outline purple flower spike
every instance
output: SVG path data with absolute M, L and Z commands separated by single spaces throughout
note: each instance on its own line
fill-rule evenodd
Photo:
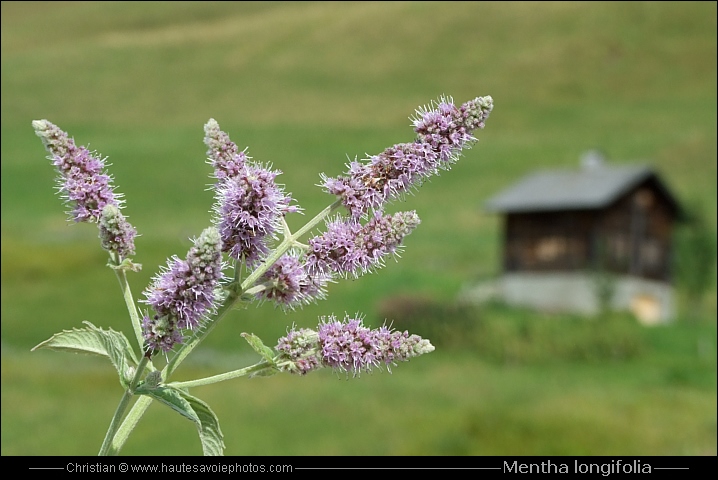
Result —
M 222 242 L 222 250 L 237 260 L 245 260 L 250 267 L 258 264 L 269 251 L 268 242 L 276 236 L 282 217 L 286 212 L 296 210 L 290 207 L 291 196 L 285 193 L 282 188 L 275 183 L 276 176 L 281 173 L 264 167 L 244 164 L 235 177 L 228 178 L 217 186 L 217 202 L 214 207 Z
M 387 368 L 390 372 L 390 367 L 400 361 L 407 361 L 412 358 L 435 350 L 430 342 L 417 335 L 410 335 L 406 332 L 393 331 L 385 326 L 373 330 L 363 325 L 361 317 L 352 318 L 347 314 L 341 323 L 334 315 L 322 318 L 316 332 L 308 329 L 292 330 L 287 336 L 280 339 L 276 348 L 279 353 L 277 365 L 282 369 L 289 372 L 302 375 L 322 367 L 328 367 L 357 376 L 363 371 L 369 372 L 374 368 Z
M 239 175 L 241 169 L 251 158 L 246 155 L 246 149 L 240 152 L 237 145 L 231 141 L 227 133 L 221 131 L 219 125 L 214 119 L 210 119 L 204 127 L 205 133 L 204 142 L 208 147 L 208 161 L 215 169 L 214 175 L 219 181 Z
M 280 173 L 253 161 L 230 140 L 228 134 L 222 131 L 215 119 L 210 119 L 206 125 L 204 142 L 208 147 L 209 162 L 215 169 L 214 176 L 219 180 L 215 186 L 216 200 L 214 210 L 222 241 L 222 250 L 237 260 L 243 260 L 251 267 L 257 265 L 269 252 L 269 240 L 275 238 L 283 215 L 300 211 L 299 207 L 291 204 L 292 199 L 275 180 Z
M 183 343 L 184 337 L 177 326 L 177 322 L 169 316 L 160 317 L 156 315 L 152 317 L 145 315 L 142 321 L 142 326 L 143 336 L 145 340 L 145 347 L 147 351 L 153 353 L 159 351 L 167 352 L 171 350 L 175 345 Z
M 385 150 L 381 154 L 370 157 L 368 163 L 352 162 L 347 175 L 334 178 L 324 177 L 324 186 L 329 193 L 339 196 L 352 217 L 356 219 L 366 215 L 370 209 L 381 210 L 386 203 L 405 194 L 418 187 L 424 179 L 438 171 L 439 155 L 427 144 L 416 142 L 414 143 L 398 144 Z
M 59 185 L 58 190 L 72 209 L 70 213 L 72 219 L 76 222 L 96 222 L 100 219 L 103 208 L 107 205 L 121 206 L 120 195 L 113 193 L 112 178 L 104 172 L 105 168 L 104 160 L 91 153 L 86 147 L 77 147 L 74 142 L 66 133 L 47 120 L 34 120 L 32 124 L 37 136 L 41 138 L 46 149 L 51 155 L 50 159 L 58 169 L 60 175 L 58 181 Z
M 325 288 L 327 283 L 331 280 L 328 276 L 320 274 L 310 275 L 295 253 L 283 255 L 278 261 L 274 263 L 260 279 L 259 283 L 264 285 L 265 289 L 258 294 L 258 298 L 273 301 L 284 308 L 290 309 L 325 298 L 326 294 Z
M 99 224 L 101 244 L 104 249 L 111 252 L 116 252 L 121 260 L 126 258 L 135 254 L 135 250 L 134 239 L 136 235 L 136 231 L 132 225 L 126 220 L 117 206 L 108 203 L 103 209 Z
M 307 264 L 309 272 L 329 275 L 336 274 L 345 276 L 350 275 L 356 278 L 383 265 L 383 258 L 389 254 L 396 254 L 405 236 L 409 235 L 418 225 L 420 221 L 415 211 L 399 212 L 393 215 L 382 215 L 376 212 L 372 219 L 363 226 L 358 221 L 338 219 L 328 222 L 325 234 L 309 239 L 310 250 L 307 256 Z
M 215 227 L 210 227 L 204 230 L 188 253 L 184 261 L 175 256 L 168 261 L 168 267 L 154 278 L 153 282 L 144 293 L 147 298 L 144 302 L 152 306 L 156 314 L 143 324 L 143 335 L 148 342 L 147 347 L 153 351 L 158 344 L 165 351 L 171 349 L 174 344 L 179 343 L 176 332 L 183 329 L 194 329 L 199 325 L 202 318 L 214 309 L 215 289 L 222 277 L 222 262 L 220 237 Z
M 318 335 L 315 331 L 308 329 L 304 329 L 296 330 L 292 329 L 286 336 L 279 339 L 276 349 L 279 353 L 281 358 L 279 362 L 280 368 L 291 373 L 303 375 L 311 371 L 322 367 L 318 353 Z
M 454 163 L 463 148 L 478 140 L 470 134 L 476 129 L 481 129 L 493 108 L 493 99 L 488 95 L 487 97 L 478 97 L 458 107 L 454 107 L 452 98 L 440 98 L 438 102 L 433 104 L 431 109 L 426 107 L 417 110 L 417 117 L 413 119 L 414 129 L 418 136 L 418 142 L 430 145 L 433 151 L 438 153 L 441 160 L 443 168 L 448 168 L 448 164 Z
M 476 129 L 484 127 L 484 123 L 493 108 L 493 99 L 489 96 L 475 98 L 457 108 L 451 99 L 441 98 L 432 107 L 417 110 L 417 117 L 412 121 L 418 139 L 412 143 L 401 143 L 388 148 L 378 155 L 372 156 L 364 162 L 355 161 L 350 163 L 346 174 L 335 178 L 322 176 L 322 185 L 328 193 L 339 196 L 353 218 L 357 219 L 367 214 L 370 209 L 381 210 L 384 204 L 409 192 L 421 185 L 424 180 L 439 173 L 440 169 L 447 169 L 459 158 L 460 152 L 478 140 L 470 133 Z

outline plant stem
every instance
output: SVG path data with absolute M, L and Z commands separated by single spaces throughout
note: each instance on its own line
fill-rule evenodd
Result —
M 233 282 L 230 286 L 230 293 L 215 315 L 207 321 L 205 326 L 194 335 L 189 342 L 183 345 L 179 351 L 168 364 L 163 371 L 163 377 L 166 381 L 180 364 L 191 352 L 209 333 L 220 319 L 228 312 L 244 291 L 252 287 L 257 280 L 288 250 L 292 247 L 296 240 L 309 231 L 342 205 L 341 200 L 338 199 L 319 213 L 296 232 L 292 234 L 288 234 L 285 238 L 260 266 L 251 273 L 239 287 L 239 291 L 236 291 L 237 285 Z M 239 263 L 235 267 L 235 278 L 238 267 Z
M 133 298 L 129 284 L 127 280 L 126 270 L 119 268 L 113 268 L 120 284 L 123 295 L 131 320 L 132 325 L 138 344 L 140 353 L 142 351 L 144 343 L 141 327 L 141 322 Z M 112 251 L 111 256 L 112 265 L 119 266 L 119 259 L 116 253 Z
M 149 359 L 143 355 L 138 365 L 134 376 L 122 397 L 114 414 L 98 455 L 100 456 L 104 456 L 108 455 L 112 441 L 120 425 L 120 421 L 129 403 L 130 399 L 134 394 L 134 390 L 142 377 L 144 369 Z
M 188 355 L 213 329 L 241 297 L 242 293 L 253 286 L 256 281 L 300 238 L 341 206 L 341 199 L 337 200 L 325 208 L 298 230 L 292 234 L 286 229 L 287 234 L 284 239 L 266 260 L 239 285 L 239 263 L 235 264 L 235 279 L 229 286 L 229 294 L 217 311 L 206 323 L 178 352 L 168 363 L 162 371 L 162 378 L 166 381 Z M 100 451 L 100 455 L 117 455 L 133 430 L 153 400 L 145 395 L 140 397 L 119 426 L 119 420 L 127 406 L 139 379 L 139 373 L 149 361 L 143 356 L 137 373 L 130 388 L 123 395 Z M 194 381 L 172 383 L 173 386 L 186 387 L 204 385 L 242 376 L 267 367 L 269 363 L 261 362 L 250 367 Z M 124 270 L 121 274 L 116 270 L 125 298 L 139 344 L 143 345 L 140 320 L 131 297 Z
M 153 400 L 150 396 L 142 395 L 134 404 L 118 429 L 110 445 L 107 455 L 115 456 L 119 454 L 119 452 L 133 430 L 147 409 L 151 404 Z
M 213 384 L 223 381 L 241 377 L 261 370 L 272 366 L 271 362 L 265 360 L 254 365 L 229 372 L 191 381 L 178 382 L 174 382 L 168 385 L 178 388 L 187 388 Z
M 253 286 L 256 281 L 288 250 L 295 244 L 298 239 L 313 228 L 334 211 L 341 206 L 341 199 L 338 199 L 323 210 L 298 230 L 292 234 L 286 235 L 284 239 L 262 264 L 249 275 L 241 285 L 241 290 L 244 291 Z
M 178 352 L 169 362 L 162 371 L 162 377 L 165 381 L 169 378 L 179 365 L 191 352 L 214 328 L 221 318 L 223 318 L 231 309 L 239 297 L 238 293 L 230 288 L 230 293 L 223 303 L 218 309 L 211 319 L 206 322 L 191 338 L 191 339 L 182 346 Z

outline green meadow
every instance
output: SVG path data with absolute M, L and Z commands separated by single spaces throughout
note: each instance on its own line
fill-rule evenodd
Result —
M 540 168 L 573 167 L 587 149 L 600 149 L 611 163 L 650 163 L 683 205 L 700 205 L 714 239 L 716 229 L 716 2 L 1 2 L 1 223 L 2 455 L 95 455 L 122 393 L 112 365 L 105 359 L 29 349 L 60 331 L 88 322 L 133 336 L 117 280 L 109 268 L 94 225 L 70 225 L 56 190 L 55 172 L 30 121 L 46 118 L 107 159 L 118 190 L 127 199 L 125 212 L 139 233 L 136 260 L 144 268 L 129 277 L 136 300 L 170 255 L 185 256 L 193 238 L 209 225 L 213 200 L 202 127 L 212 117 L 252 157 L 284 172 L 279 178 L 306 213 L 287 218 L 294 229 L 334 200 L 317 186 L 321 173 L 336 177 L 347 162 L 414 139 L 409 119 L 417 109 L 446 94 L 458 103 L 491 94 L 496 105 L 476 145 L 453 167 L 389 208 L 417 211 L 423 223 L 405 240 L 402 256 L 374 274 L 331 284 L 325 301 L 288 313 L 265 304 L 231 312 L 172 379 L 187 380 L 247 366 L 259 359 L 239 334 L 252 331 L 271 346 L 290 326 L 313 327 L 321 315 L 361 312 L 373 327 L 386 320 L 432 339 L 437 351 L 385 371 L 349 378 L 326 370 L 304 377 L 245 378 L 191 390 L 214 409 L 225 435 L 226 455 L 716 455 L 716 280 L 713 272 L 702 297 L 677 282 L 678 318 L 670 325 L 646 328 L 628 314 L 614 313 L 592 319 L 532 312 L 491 303 L 473 309 L 454 305 L 460 289 L 500 273 L 501 219 L 482 210 L 482 202 L 521 176 Z M 162 405 L 151 405 L 121 454 L 196 455 L 202 453 L 194 425 Z M 384 318 L 385 306 L 400 297 L 430 307 L 419 319 Z

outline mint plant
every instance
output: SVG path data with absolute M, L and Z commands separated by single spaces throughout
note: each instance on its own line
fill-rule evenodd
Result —
M 415 211 L 385 213 L 385 205 L 417 189 L 428 178 L 450 168 L 475 141 L 474 130 L 481 129 L 493 108 L 493 98 L 485 95 L 455 107 L 452 99 L 443 97 L 416 112 L 411 120 L 416 134 L 414 142 L 397 144 L 364 160 L 351 160 L 345 173 L 336 177 L 321 176 L 321 187 L 336 199 L 294 233 L 288 227 L 285 217 L 302 210 L 275 180 L 280 172 L 256 161 L 236 146 L 213 118 L 204 127 L 208 163 L 213 167 L 212 184 L 215 200 L 210 226 L 201 232 L 184 258 L 172 256 L 143 292 L 144 298 L 135 302 L 127 278 L 129 272 L 138 272 L 142 265 L 134 263 L 136 230 L 122 213 L 124 200 L 106 171 L 105 159 L 74 142 L 63 130 L 45 119 L 31 122 L 58 171 L 58 190 L 68 206 L 72 222 L 98 223 L 101 245 L 109 254 L 108 264 L 118 278 L 134 332 L 135 348 L 124 334 L 86 322 L 84 327 L 60 332 L 35 347 L 105 356 L 115 365 L 124 392 L 98 454 L 116 456 L 152 401 L 163 403 L 196 424 L 204 455 L 222 455 L 225 448 L 218 418 L 204 401 L 189 392 L 193 388 L 245 376 L 270 376 L 281 373 L 301 375 L 325 367 L 353 376 L 376 369 L 385 369 L 435 349 L 428 340 L 383 326 L 374 329 L 364 326 L 361 315 L 347 315 L 341 320 L 332 314 L 320 318 L 315 329 L 292 329 L 271 348 L 253 334 L 241 334 L 262 360 L 244 368 L 190 381 L 172 382 L 170 376 L 233 307 L 254 302 L 272 302 L 287 310 L 325 298 L 328 284 L 347 277 L 356 278 L 380 268 L 387 257 L 398 255 L 404 240 L 421 222 Z

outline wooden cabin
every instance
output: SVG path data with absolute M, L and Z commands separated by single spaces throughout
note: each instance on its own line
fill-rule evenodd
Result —
M 653 306 L 652 321 L 665 320 L 672 316 L 671 284 L 672 246 L 672 230 L 680 214 L 680 205 L 654 170 L 645 165 L 607 165 L 596 154 L 590 153 L 583 158 L 581 168 L 543 171 L 532 173 L 489 199 L 485 206 L 488 211 L 503 215 L 503 278 L 505 298 L 513 303 L 595 313 L 599 307 L 595 289 L 597 274 L 610 275 L 614 285 L 611 303 L 615 308 L 634 308 L 638 298 Z

